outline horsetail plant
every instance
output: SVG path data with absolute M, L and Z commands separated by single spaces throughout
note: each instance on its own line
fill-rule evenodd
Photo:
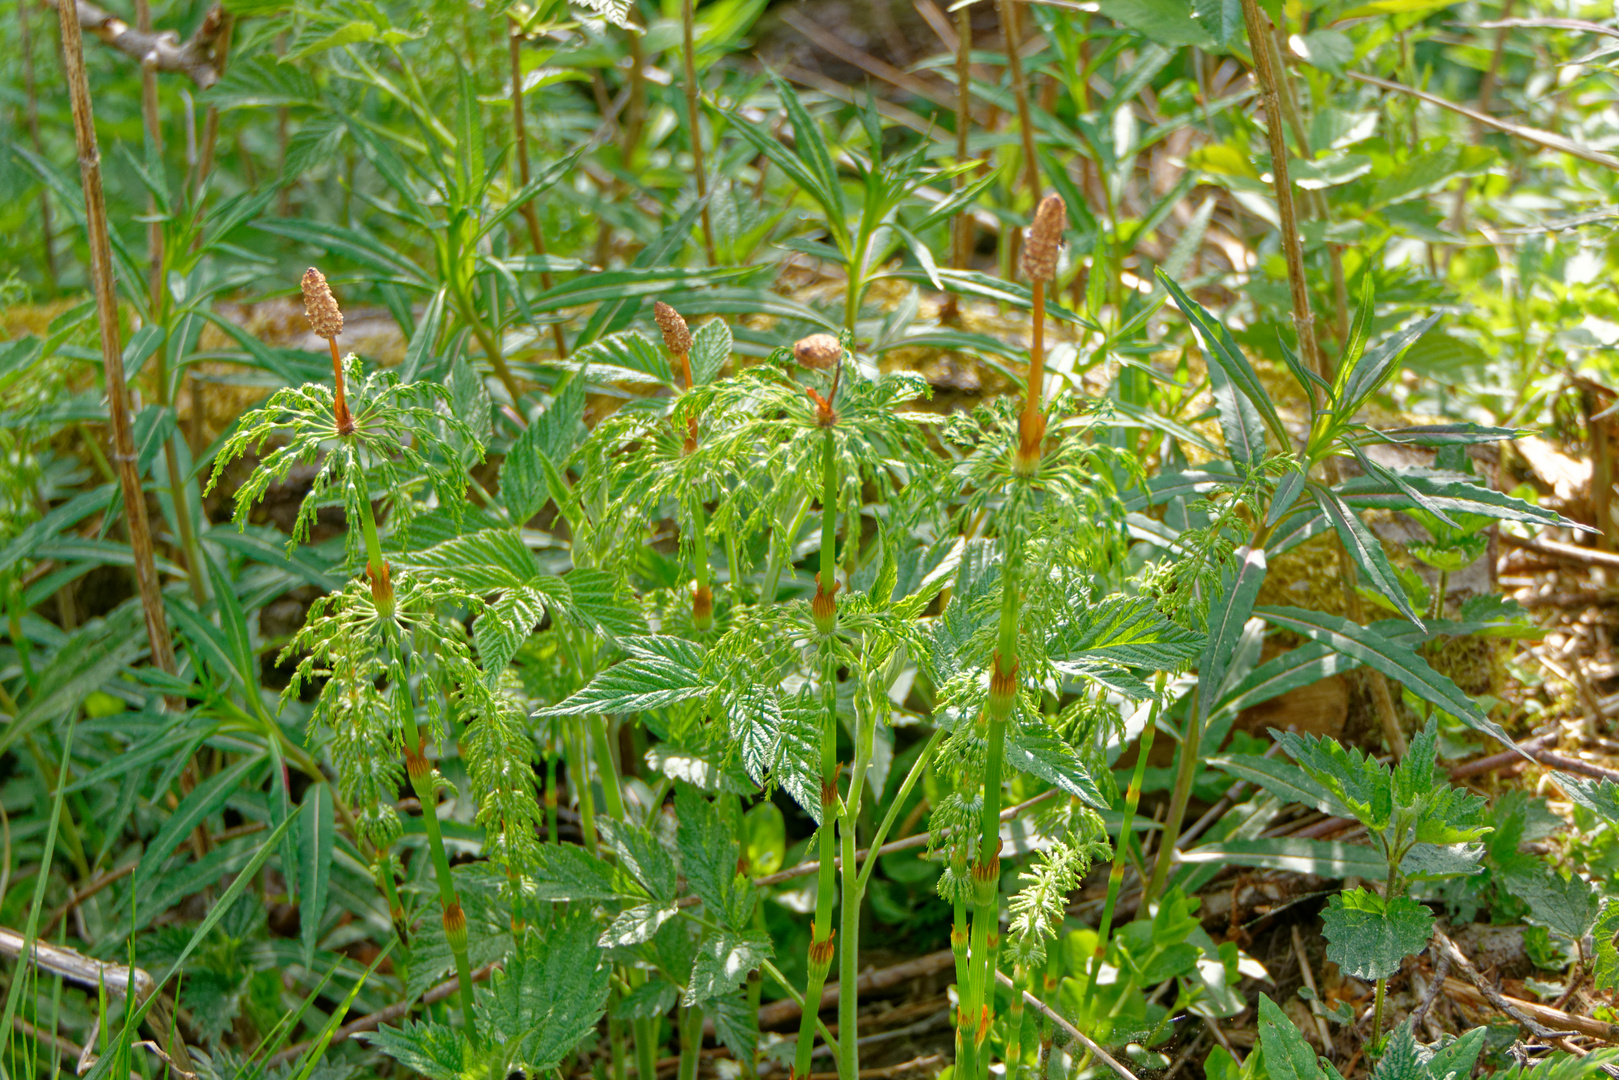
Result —
M 308 538 L 317 507 L 335 495 L 351 525 L 345 541 L 351 562 L 363 557 L 367 584 L 356 580 L 315 602 L 304 626 L 283 650 L 282 659 L 300 658 L 283 701 L 316 680 L 324 680 L 311 722 L 329 734 L 343 797 L 356 805 L 356 825 L 378 852 L 377 874 L 396 922 L 405 922 L 389 851 L 403 832 L 394 804 L 403 770 L 419 800 L 441 906 L 444 933 L 455 960 L 465 1029 L 476 1042 L 466 924 L 436 814 L 439 792 L 449 785 L 427 759 L 429 740 L 444 740 L 461 713 L 493 736 L 469 738 L 466 748 L 473 758 L 502 756 L 510 746 L 509 708 L 475 664 L 463 625 L 449 614 L 481 607 L 481 600 L 445 575 L 413 570 L 396 573 L 384 555 L 372 493 L 382 493 L 394 532 L 403 537 L 423 498 L 436 498 L 454 517 L 462 512 L 469 465 L 483 455 L 472 429 L 450 411 L 448 391 L 430 380 L 404 385 L 391 373 L 364 375 L 356 355 L 339 360 L 336 339 L 343 329 L 342 313 L 322 273 L 311 267 L 302 279 L 311 329 L 327 341 L 334 359 L 334 387 L 311 384 L 278 390 L 264 405 L 245 415 L 221 451 L 210 484 L 210 490 L 230 462 L 275 438 L 282 443 L 264 457 L 236 494 L 235 518 L 243 524 L 252 505 L 297 465 L 320 459 L 321 465 L 299 510 L 289 548 Z M 537 802 L 529 813 L 514 812 L 515 800 L 533 800 L 532 782 L 513 786 L 492 762 L 473 763 L 474 782 L 486 795 L 485 813 L 497 818 L 496 852 L 517 865 L 532 854 L 519 835 L 540 818 Z

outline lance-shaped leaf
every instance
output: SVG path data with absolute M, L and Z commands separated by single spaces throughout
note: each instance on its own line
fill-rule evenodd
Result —
M 1422 622 L 1412 609 L 1397 575 L 1379 541 L 1358 517 L 1350 507 L 1331 491 L 1313 484 L 1311 492 L 1333 525 L 1344 547 L 1355 563 L 1370 579 L 1374 587 L 1414 624 L 1421 628 Z
M 1408 897 L 1396 896 L 1387 900 L 1365 889 L 1355 889 L 1331 897 L 1323 914 L 1324 933 L 1328 941 L 1327 958 L 1337 963 L 1344 974 L 1367 980 L 1385 979 L 1399 970 L 1404 959 L 1422 950 L 1433 932 L 1434 919 L 1427 908 Z
M 1491 720 L 1448 678 L 1434 671 L 1424 659 L 1407 646 L 1382 635 L 1373 628 L 1361 626 L 1339 616 L 1289 607 L 1261 607 L 1254 611 L 1275 626 L 1293 631 L 1319 641 L 1400 683 L 1409 691 L 1461 720 L 1469 726 L 1509 746 L 1517 745 L 1500 725 Z
M 1043 725 L 1038 723 L 1025 727 L 1021 726 L 1007 731 L 1004 751 L 1006 763 L 1013 767 L 1036 776 L 1099 809 L 1108 809 L 1109 805 L 1074 750 Z
M 1240 470 L 1249 471 L 1262 465 L 1268 451 L 1262 420 L 1257 410 L 1247 398 L 1236 390 L 1220 365 L 1212 365 L 1208 368 L 1211 388 L 1228 457 Z
M 1096 604 L 1086 604 L 1075 610 L 1048 647 L 1054 666 L 1066 673 L 1066 666 L 1081 660 L 1154 670 L 1174 670 L 1197 656 L 1204 642 L 1201 636 L 1173 624 L 1161 614 L 1152 598 L 1140 596 L 1111 596 Z
M 1259 412 L 1271 433 L 1281 445 L 1290 445 L 1290 437 L 1263 385 L 1227 329 L 1205 309 L 1182 290 L 1176 283 L 1160 270 L 1158 276 L 1178 306 L 1204 342 L 1214 363 Z
M 1236 553 L 1237 565 L 1224 573 L 1222 595 L 1211 605 L 1206 643 L 1199 664 L 1199 690 L 1201 707 L 1206 713 L 1222 683 L 1247 621 L 1254 612 L 1254 604 L 1266 573 L 1266 555 L 1263 548 L 1243 548 Z
M 1254 784 L 1287 802 L 1311 806 L 1324 813 L 1341 817 L 1353 816 L 1352 812 L 1329 790 L 1291 762 L 1252 754 L 1231 753 L 1207 758 L 1208 763 L 1231 775 Z
M 1559 514 L 1475 483 L 1471 477 L 1432 470 L 1407 469 L 1399 472 L 1403 484 L 1399 487 L 1379 477 L 1366 476 L 1351 478 L 1334 489 L 1349 505 L 1361 508 L 1404 510 L 1415 504 L 1402 486 L 1420 493 L 1434 506 L 1449 514 L 1468 514 L 1547 527 L 1585 528 Z
M 1338 404 L 1342 416 L 1349 416 L 1356 412 L 1367 399 L 1393 375 L 1403 354 L 1438 321 L 1440 316 L 1436 313 L 1403 328 L 1366 352 L 1355 365 Z

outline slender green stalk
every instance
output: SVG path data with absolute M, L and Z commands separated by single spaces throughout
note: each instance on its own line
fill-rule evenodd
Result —
M 695 1080 L 697 1071 L 703 1034 L 703 1010 L 697 1005 L 684 1006 L 680 1024 L 680 1041 L 677 1080 Z
M 858 735 L 848 791 L 839 824 L 842 864 L 841 929 L 843 945 L 839 955 L 839 980 L 840 990 L 838 1008 L 840 1032 L 851 1033 L 857 1031 L 859 942 L 863 876 L 859 871 L 856 855 L 857 845 L 856 830 L 865 780 L 874 747 L 876 717 L 867 715 L 856 722 Z M 838 1073 L 846 1080 L 853 1080 L 859 1076 L 859 1057 L 858 1038 L 842 1039 Z
M 702 201 L 701 218 L 706 258 L 710 266 L 718 264 L 710 212 L 706 202 L 707 196 L 706 169 L 700 129 L 698 105 L 699 92 L 695 62 L 694 31 L 694 0 L 682 0 L 682 56 L 684 64 L 685 95 L 690 126 L 690 140 L 697 198 Z
M 707 518 L 701 499 L 694 494 L 691 507 L 694 584 L 692 595 L 692 614 L 694 626 L 700 631 L 709 630 L 713 624 L 713 601 L 708 542 L 706 535 Z
M 836 448 L 833 426 L 824 428 L 822 467 L 822 531 L 817 590 L 811 609 L 823 642 L 822 693 L 823 720 L 820 751 L 822 778 L 822 819 L 819 834 L 819 858 L 816 905 L 808 952 L 805 1004 L 795 1058 L 795 1075 L 808 1077 L 819 1001 L 835 951 L 832 911 L 836 888 L 836 826 L 840 816 L 837 780 L 836 662 L 832 639 L 836 624 L 836 522 L 837 500 Z
M 455 962 L 459 985 L 458 994 L 463 1012 L 462 1026 L 475 1045 L 478 1040 L 473 1013 L 473 986 L 469 961 L 466 922 L 451 872 L 436 811 L 437 789 L 432 767 L 425 757 L 425 743 L 416 721 L 414 709 L 404 709 L 406 767 L 411 786 L 418 799 L 443 912 L 442 921 Z M 388 567 L 384 559 L 368 493 L 361 492 L 361 521 L 373 591 L 379 611 L 391 616 L 394 600 Z M 389 618 L 384 624 L 386 633 L 394 635 L 400 646 L 398 624 Z M 390 908 L 397 902 L 396 896 L 390 896 Z M 383 877 L 392 879 L 389 871 Z
M 1109 877 L 1106 897 L 1098 929 L 1098 941 L 1089 966 L 1081 1010 L 1082 1016 L 1088 1011 L 1106 952 L 1117 901 L 1121 889 L 1127 861 L 1127 851 L 1131 840 L 1147 763 L 1152 748 L 1166 683 L 1166 673 L 1159 672 L 1154 687 L 1154 700 L 1147 723 L 1140 736 L 1137 759 L 1126 795 L 1125 808 Z
M 969 946 L 970 934 L 966 902 L 958 897 L 953 905 L 953 918 L 950 942 L 954 956 L 958 991 L 958 1003 L 956 1031 L 956 1070 L 963 1076 L 976 1076 L 976 1044 L 973 1036 L 977 1021 L 976 1014 L 970 1010 L 965 991 L 971 981 Z M 965 876 L 965 863 L 957 867 L 958 875 Z
M 1023 1033 L 1025 1017 L 1023 994 L 1028 988 L 1029 972 L 1023 964 L 1014 965 L 1013 981 L 1015 986 L 1012 1003 L 1008 1013 L 1008 1023 L 1009 1027 L 1005 1063 L 1008 1080 L 1016 1080 L 1021 1068 L 1023 1053 Z

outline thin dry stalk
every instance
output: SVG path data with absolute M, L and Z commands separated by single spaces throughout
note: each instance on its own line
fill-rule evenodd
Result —
M 690 139 L 697 197 L 702 202 L 701 217 L 706 257 L 710 266 L 717 263 L 711 216 L 707 203 L 707 188 L 706 169 L 701 136 L 698 105 L 699 94 L 695 61 L 694 36 L 694 0 L 682 0 L 682 52 L 684 67 L 685 93 L 689 122 Z
M 1306 365 L 1330 384 L 1334 373 L 1319 348 L 1309 297 L 1290 176 L 1279 85 L 1279 73 L 1272 63 L 1271 49 L 1265 47 L 1270 38 L 1269 24 L 1254 0 L 1242 0 L 1243 12 L 1266 113 L 1266 127 L 1272 158 L 1272 171 L 1297 338 Z M 1385 738 L 1396 759 L 1403 757 L 1408 746 L 1386 680 L 1380 672 L 1368 671 L 1368 679 Z M 1347 616 L 1356 623 L 1365 622 L 1361 598 L 1355 588 L 1356 568 L 1341 542 L 1336 545 Z M 1327 481 L 1336 484 L 1339 478 L 1336 458 L 1326 461 Z
M 970 7 L 964 5 L 956 13 L 957 48 L 956 53 L 957 88 L 956 123 L 956 156 L 958 163 L 969 160 L 969 134 L 972 122 L 971 109 L 971 70 L 972 24 Z M 973 244 L 974 223 L 971 213 L 964 209 L 954 217 L 952 235 L 954 248 L 953 263 L 959 269 L 968 270 Z M 961 174 L 954 180 L 958 188 L 968 182 L 966 174 Z
M 1028 90 L 1020 53 L 1021 37 L 1018 8 L 1013 0 L 998 0 L 999 15 L 1006 50 L 1008 66 L 1018 114 L 1024 161 L 1024 179 L 1031 201 L 1038 201 L 1040 197 L 1039 165 L 1036 154 Z
M 165 674 L 175 674 L 176 666 L 164 610 L 162 593 L 155 569 L 152 542 L 132 434 L 129 399 L 123 367 L 112 259 L 98 147 L 84 59 L 82 37 L 76 11 L 70 6 L 58 8 L 63 53 L 78 152 L 91 259 L 91 272 L 98 318 L 116 465 L 121 485 L 137 587 L 141 599 L 153 661 Z
M 523 106 L 521 55 L 522 29 L 514 20 L 510 28 L 509 41 L 515 150 L 522 186 L 526 188 L 531 179 L 525 116 Z M 532 198 L 524 202 L 521 212 L 526 224 L 532 248 L 538 257 L 547 257 L 547 248 Z M 559 357 L 564 359 L 568 355 L 564 330 L 558 321 L 551 324 L 554 346 Z M 540 270 L 541 289 L 548 290 L 552 289 L 553 279 L 549 270 Z
M 23 112 L 24 124 L 28 130 L 32 148 L 37 155 L 44 155 L 38 117 L 37 94 L 28 0 L 17 0 L 19 37 L 22 59 L 25 98 Z M 58 286 L 54 252 L 54 236 L 49 199 L 46 189 L 42 184 L 38 195 L 42 242 L 42 264 L 50 290 L 54 293 Z
M 199 191 L 212 172 L 218 136 L 219 120 L 219 111 L 216 106 L 210 105 L 206 113 L 201 152 L 192 186 L 194 191 Z M 220 21 L 219 32 L 213 44 L 212 60 L 215 71 L 222 77 L 225 73 L 234 25 L 234 16 L 226 11 Z

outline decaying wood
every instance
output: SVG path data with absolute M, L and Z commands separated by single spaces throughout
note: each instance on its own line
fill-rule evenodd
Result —
M 1529 550 L 1559 561 L 1579 565 L 1619 569 L 1619 554 L 1541 538 L 1524 539 L 1502 531 L 1500 539 L 1506 546 Z
M 225 20 L 224 8 L 217 3 L 211 8 L 194 34 L 183 43 L 173 31 L 144 32 L 131 26 L 118 16 L 84 0 L 77 0 L 78 21 L 81 28 L 108 45 L 144 64 L 149 62 L 159 71 L 184 73 L 199 89 L 206 90 L 219 80 L 219 72 L 215 58 L 215 46 Z M 60 0 L 46 0 L 55 9 Z

